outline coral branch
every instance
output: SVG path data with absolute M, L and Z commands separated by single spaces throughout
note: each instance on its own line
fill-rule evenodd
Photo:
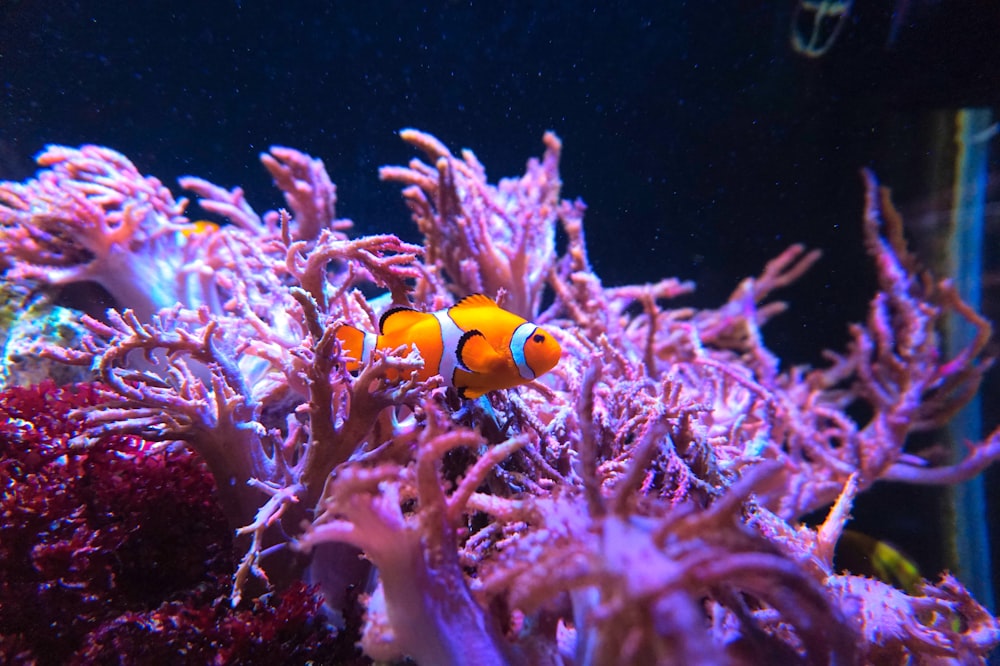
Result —
M 50 145 L 36 160 L 44 168 L 35 179 L 24 184 L 0 182 L 0 251 L 14 265 L 7 279 L 30 279 L 57 285 L 89 280 L 99 283 L 121 303 L 125 303 L 147 316 L 180 300 L 176 275 L 192 251 L 186 231 L 190 226 L 182 214 L 187 201 L 175 201 L 169 191 L 155 178 L 142 176 L 131 162 L 115 151 L 97 146 L 84 146 L 78 149 Z
M 458 159 L 439 141 L 417 130 L 405 129 L 400 134 L 403 139 L 426 154 L 434 166 L 414 160 L 408 168 L 382 167 L 379 177 L 408 185 L 403 193 L 415 222 L 425 238 L 426 260 L 446 274 L 458 296 L 481 292 L 495 295 L 502 290 L 506 293 L 505 308 L 530 320 L 537 314 L 542 299 L 542 288 L 555 257 L 554 237 L 561 182 L 557 173 L 562 144 L 552 132 L 545 135 L 546 152 L 541 160 L 532 159 L 528 162 L 526 174 L 520 179 L 503 179 L 495 186 L 487 185 L 483 168 L 471 151 L 463 151 L 462 159 Z
M 261 153 L 260 159 L 284 194 L 286 202 L 292 211 L 295 224 L 293 235 L 294 240 L 308 241 L 317 239 L 324 230 L 339 233 L 351 228 L 352 222 L 336 218 L 336 187 L 329 178 L 322 161 L 292 148 L 273 146 L 269 153 Z

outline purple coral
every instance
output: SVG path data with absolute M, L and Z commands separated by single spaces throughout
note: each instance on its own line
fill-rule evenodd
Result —
M 763 342 L 762 325 L 787 307 L 772 295 L 807 271 L 819 255 L 793 245 L 716 309 L 671 309 L 668 301 L 694 286 L 670 278 L 648 285 L 605 287 L 590 266 L 583 231 L 583 203 L 560 200 L 560 141 L 549 133 L 543 159 L 529 161 L 525 176 L 491 185 L 471 150 L 458 158 L 431 136 L 408 129 L 402 135 L 435 163 L 383 169 L 382 178 L 399 181 L 425 241 L 421 248 L 389 236 L 349 237 L 347 221 L 335 219 L 335 192 L 321 162 L 286 148 L 263 159 L 292 210 L 255 214 L 240 192 L 186 178 L 205 206 L 235 221 L 232 227 L 191 248 L 177 270 L 205 280 L 153 316 L 124 294 L 105 322 L 86 320 L 93 335 L 83 349 L 51 352 L 70 362 L 93 364 L 104 384 L 102 404 L 82 409 L 91 445 L 107 435 L 137 435 L 156 442 L 180 442 L 203 458 L 218 484 L 219 498 L 242 558 L 234 579 L 234 601 L 260 594 L 265 584 L 294 591 L 310 563 L 333 618 L 356 617 L 350 590 L 365 588 L 360 644 L 369 657 L 384 660 L 412 657 L 423 663 L 461 663 L 472 649 L 482 663 L 648 663 L 847 662 L 940 657 L 978 663 L 1000 640 L 997 621 L 948 575 L 910 594 L 833 570 L 832 554 L 856 495 L 880 479 L 935 483 L 966 479 L 1000 457 L 1000 430 L 954 465 L 936 466 L 905 449 L 908 436 L 944 422 L 979 387 L 990 326 L 943 284 L 921 275 L 903 245 L 898 215 L 867 175 L 866 240 L 880 280 L 866 321 L 851 327 L 852 345 L 823 368 L 785 368 Z M 335 330 L 345 323 L 370 329 L 391 304 L 436 310 L 477 289 L 502 297 L 506 306 L 551 329 L 565 352 L 559 367 L 540 380 L 466 406 L 437 383 L 406 378 L 423 360 L 405 349 L 379 355 L 355 378 L 343 371 Z M 6 183 L 7 241 L 13 247 L 45 241 L 47 218 L 29 213 L 56 195 Z M 943 359 L 933 331 L 948 311 L 970 320 L 980 334 L 958 357 Z M 12 252 L 15 277 L 41 277 L 36 256 Z M 827 520 L 814 529 L 800 523 L 803 515 L 832 504 Z M 120 624 L 126 635 L 149 618 L 136 614 Z M 555 256 L 557 225 L 568 238 L 564 254 Z M 371 587 L 359 551 L 374 565 L 378 577 Z M 386 292 L 370 299 L 360 288 L 367 283 Z M 865 405 L 868 419 L 852 419 L 855 405 Z M 124 182 L 137 176 L 119 163 Z M 89 259 L 66 253 L 65 264 Z
M 403 195 L 424 238 L 428 262 L 443 270 L 458 297 L 473 293 L 495 294 L 502 289 L 506 294 L 505 307 L 523 317 L 532 319 L 538 312 L 545 282 L 555 258 L 555 223 L 559 209 L 560 178 L 558 169 L 562 145 L 554 133 L 545 134 L 546 152 L 542 158 L 530 160 L 523 178 L 502 179 L 496 186 L 487 183 L 485 169 L 472 152 L 466 149 L 459 160 L 435 137 L 414 129 L 405 129 L 400 133 L 403 139 L 425 153 L 434 164 L 429 165 L 413 159 L 408 167 L 382 167 L 380 178 L 405 184 Z
M 35 179 L 23 184 L 5 182 L 0 189 L 0 249 L 15 263 L 7 279 L 32 279 L 56 285 L 88 280 L 100 284 L 122 303 L 128 303 L 146 317 L 179 300 L 180 283 L 189 252 L 186 220 L 182 217 L 185 201 L 176 202 L 169 190 L 154 178 L 142 176 L 128 159 L 113 150 L 97 146 L 84 146 L 78 149 L 50 145 L 36 160 L 45 168 Z

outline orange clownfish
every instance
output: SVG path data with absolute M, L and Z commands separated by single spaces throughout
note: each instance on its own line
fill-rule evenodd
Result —
M 219 231 L 221 226 L 214 222 L 206 220 L 196 220 L 180 225 L 176 230 L 176 234 L 179 244 L 183 245 L 192 239 L 200 236 L 204 236 Z
M 403 307 L 392 308 L 383 314 L 379 323 L 381 335 L 365 332 L 351 326 L 344 325 L 336 332 L 348 360 L 347 369 L 353 371 L 369 360 L 374 349 L 393 349 L 410 343 L 417 347 L 424 362 L 423 368 L 417 372 L 417 379 L 424 380 L 439 374 L 465 398 L 476 398 L 490 391 L 523 385 L 552 369 L 561 357 L 561 347 L 549 332 L 501 308 L 490 298 L 482 294 L 474 294 L 462 299 L 453 306 L 433 313 L 426 313 Z

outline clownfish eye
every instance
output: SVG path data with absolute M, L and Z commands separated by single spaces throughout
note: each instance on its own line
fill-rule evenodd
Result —
M 545 337 L 541 334 L 536 333 L 532 338 L 532 341 L 539 344 L 543 343 L 545 341 Z

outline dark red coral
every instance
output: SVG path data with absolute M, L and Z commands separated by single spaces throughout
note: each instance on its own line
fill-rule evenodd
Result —
M 179 655 L 184 655 L 185 664 L 259 664 L 352 663 L 354 647 L 341 650 L 320 614 L 320 602 L 313 589 L 301 583 L 296 583 L 281 594 L 254 601 L 251 608 L 233 610 L 222 596 L 209 605 L 197 605 L 170 601 L 151 611 L 140 613 L 125 613 L 89 635 L 86 643 L 75 656 L 75 664 L 176 664 Z
M 49 381 L 33 388 L 12 388 L 0 394 L 0 662 L 58 664 L 73 662 L 155 663 L 142 658 L 144 654 L 164 654 L 186 646 L 223 663 L 238 654 L 242 663 L 294 663 L 299 655 L 312 650 L 313 658 L 333 653 L 334 636 L 320 619 L 318 602 L 306 587 L 293 587 L 276 602 L 235 610 L 227 603 L 233 564 L 231 531 L 216 502 L 214 481 L 200 460 L 189 451 L 160 452 L 134 437 L 108 437 L 86 448 L 74 447 L 72 440 L 82 426 L 70 416 L 73 411 L 96 403 L 96 385 L 60 387 Z M 255 661 L 256 655 L 279 657 L 277 661 Z

